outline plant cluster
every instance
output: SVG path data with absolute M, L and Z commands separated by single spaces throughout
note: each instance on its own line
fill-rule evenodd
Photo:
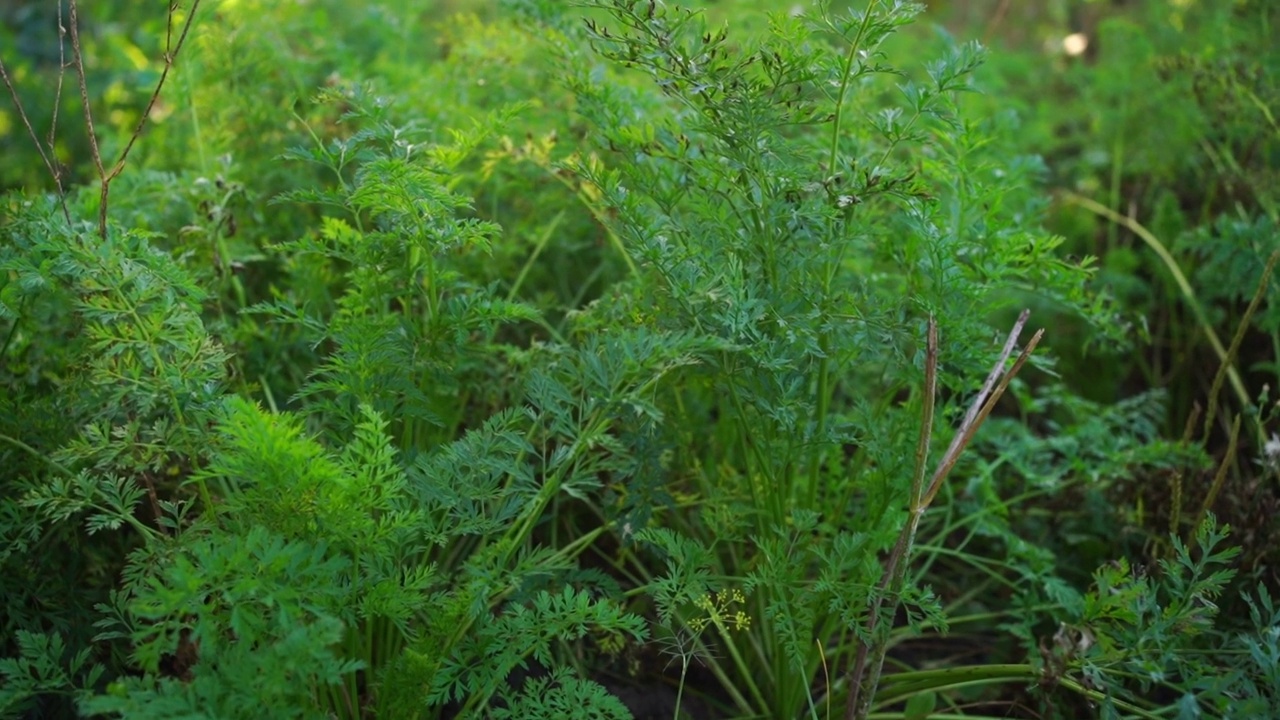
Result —
M 1042 163 L 1009 141 L 1010 121 L 970 98 L 986 51 L 948 39 L 932 61 L 900 50 L 923 6 L 897 0 L 810 4 L 737 26 L 662 0 L 505 0 L 501 20 L 463 14 L 427 27 L 437 3 L 176 3 L 125 40 L 111 30 L 130 2 L 97 13 L 72 0 L 51 18 L 68 33 L 0 63 L 10 106 L 0 118 L 0 148 L 23 144 L 27 166 L 3 169 L 0 202 L 0 615 L 0 717 L 402 718 L 873 717 L 983 716 L 1029 696 L 1046 711 L 1134 717 L 1263 717 L 1280 694 L 1279 616 L 1265 583 L 1247 583 L 1248 625 L 1224 626 L 1217 604 L 1238 594 L 1235 546 L 1212 512 L 1221 478 L 1205 498 L 1181 491 L 1200 472 L 1227 473 L 1240 435 L 1237 359 L 1254 319 L 1267 316 L 1273 258 L 1249 294 L 1220 299 L 1250 303 L 1213 376 L 1202 433 L 1162 439 L 1164 405 L 1155 393 L 1105 405 L 1053 380 L 1061 365 L 1050 332 L 1027 333 L 1028 305 L 1066 315 L 1098 343 L 1124 342 L 1123 313 L 1093 286 L 1095 263 L 1065 258 L 1065 238 L 1043 230 Z M 1152 568 L 1139 568 L 1086 512 L 1063 526 L 1103 545 L 1091 555 L 1061 545 L 1047 514 L 1062 497 L 1091 497 L 1146 473 L 1166 473 L 1175 489 Z M 1213 462 L 1211 427 L 1232 415 L 1227 459 Z M 922 639 L 966 650 L 940 660 L 919 654 Z M 629 699 L 637 687 L 669 699 L 656 711 Z M 143 69 L 119 81 L 113 54 Z M 422 32 L 439 52 L 424 62 Z

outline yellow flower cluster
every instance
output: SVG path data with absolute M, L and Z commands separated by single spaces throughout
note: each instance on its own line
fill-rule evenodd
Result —
M 696 606 L 706 612 L 705 616 L 694 618 L 689 621 L 690 628 L 696 633 L 701 633 L 709 624 L 713 624 L 723 631 L 732 630 L 742 630 L 750 627 L 750 617 L 739 608 L 745 604 L 745 598 L 741 590 L 732 589 L 714 593 L 705 594 L 695 602 Z

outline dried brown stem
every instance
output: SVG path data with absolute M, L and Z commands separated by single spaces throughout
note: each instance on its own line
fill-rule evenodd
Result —
M 52 134 L 50 138 L 48 154 L 31 123 L 11 78 L 7 71 L 2 58 L 0 58 L 0 79 L 8 90 L 15 109 L 40 157 L 54 181 L 61 209 L 68 223 L 71 223 L 70 213 L 65 201 L 65 194 L 61 180 L 61 175 L 57 166 L 56 157 L 50 158 L 53 151 Z M 61 85 L 59 81 L 59 93 Z
M 872 597 L 867 623 L 868 636 L 873 636 L 879 625 L 879 614 L 893 578 L 897 576 L 900 559 L 906 554 L 907 547 L 913 539 L 920 515 L 917 511 L 920 506 L 921 494 L 928 461 L 928 449 L 931 442 L 935 408 L 938 359 L 938 336 L 936 320 L 931 315 L 928 322 L 925 367 L 925 392 L 922 401 L 922 423 L 916 451 L 916 463 L 909 501 L 911 505 L 908 520 L 909 531 L 902 533 L 889 557 L 876 593 Z M 846 718 L 858 717 L 860 697 L 875 695 L 874 683 L 865 693 L 861 692 L 864 681 L 871 645 L 862 641 L 848 675 L 850 690 L 846 706 Z M 880 676 L 878 670 L 873 677 Z
M 1233 422 L 1230 433 L 1228 446 L 1226 452 L 1192 526 L 1192 533 L 1200 525 L 1216 500 L 1228 472 L 1236 461 L 1241 417 L 1238 413 Z
M 1043 330 L 1038 330 L 1009 369 L 1004 369 L 1030 314 L 1025 310 L 1019 317 L 1007 339 L 1001 355 L 972 403 L 955 436 L 931 478 L 929 488 L 922 492 L 924 470 L 932 428 L 938 359 L 936 325 L 931 317 L 929 328 L 929 348 L 926 360 L 926 394 L 924 402 L 923 425 L 917 450 L 916 474 L 912 484 L 908 518 L 887 560 L 876 592 L 871 600 L 865 635 L 868 640 L 861 641 L 848 675 L 849 692 L 845 720 L 863 720 L 869 712 L 883 667 L 887 646 L 887 638 L 880 628 L 881 609 L 886 599 L 891 599 L 892 609 L 896 609 L 905 579 L 916 532 L 921 518 L 941 487 L 943 482 L 1004 392 L 1028 359 L 1043 335 Z
M 105 179 L 106 175 L 102 162 L 96 135 L 83 60 L 79 31 L 78 2 L 74 0 L 69 1 L 69 25 L 72 44 L 72 64 L 76 71 L 87 135 L 90 146 L 91 156 L 100 179 Z M 105 237 L 105 228 L 102 233 Z
M 1214 378 L 1208 398 L 1208 407 L 1203 428 L 1202 443 L 1206 441 L 1217 414 L 1219 393 L 1229 370 L 1235 361 L 1239 348 L 1250 325 L 1252 317 L 1269 287 L 1271 276 L 1280 257 L 1280 249 L 1272 253 L 1265 267 L 1251 301 L 1239 323 L 1237 330 Z
M 72 43 L 72 66 L 76 71 L 92 159 L 100 181 L 100 194 L 98 226 L 100 236 L 106 239 L 110 184 L 123 170 L 127 159 L 152 113 L 177 57 L 187 38 L 197 12 L 200 0 L 193 0 L 175 45 L 173 39 L 174 15 L 181 5 L 172 2 L 167 9 L 164 65 L 160 76 L 144 110 L 119 157 L 108 171 L 104 165 L 98 143 L 88 95 L 87 79 L 84 67 L 82 46 L 79 39 L 78 0 L 69 0 L 70 16 L 69 26 Z
M 983 44 L 990 44 L 991 39 L 1004 19 L 1011 4 L 1011 0 L 1002 0 L 988 22 L 983 38 Z
M 1013 365 L 1001 379 L 993 391 L 979 409 L 972 421 L 962 427 L 957 435 L 958 443 L 954 440 L 935 473 L 925 500 L 925 506 L 931 503 L 945 479 L 958 461 L 961 455 L 1003 394 L 1012 380 L 1020 371 L 1042 338 L 1045 330 L 1040 329 L 1032 337 Z M 1016 327 L 1011 335 L 1014 339 L 1022 327 Z M 1000 360 L 1002 365 L 1007 355 Z M 980 397 L 975 402 L 975 407 Z
M 61 1 L 57 5 L 56 14 L 58 33 L 59 66 L 58 70 L 49 130 L 47 137 L 47 144 L 51 151 L 56 147 L 57 126 L 61 108 L 61 99 L 67 66 L 65 49 L 67 32 L 63 18 L 63 7 Z M 56 185 L 61 188 L 61 164 L 55 166 L 54 172 Z M 68 213 L 67 222 L 71 222 Z
M 971 405 L 962 422 L 958 433 L 954 438 L 945 455 L 949 456 L 956 453 L 959 446 L 963 441 L 965 430 L 973 425 L 983 404 L 998 380 L 1022 330 L 1029 316 L 1029 311 L 1024 310 L 1020 315 L 1008 337 L 999 360 L 993 367 L 986 379 L 977 397 Z
M 172 41 L 173 14 L 179 7 L 176 2 L 169 6 L 166 27 L 166 48 L 164 56 L 164 66 L 153 92 L 144 111 L 141 115 L 138 123 L 110 174 L 108 180 L 115 178 L 122 171 L 127 158 L 140 135 L 158 100 L 161 91 L 175 62 L 177 57 L 185 43 L 196 14 L 200 0 L 193 0 L 191 9 L 185 20 L 176 47 Z

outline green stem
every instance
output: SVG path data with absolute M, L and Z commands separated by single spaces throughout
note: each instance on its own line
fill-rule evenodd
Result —
M 1134 704 L 1121 700 L 1102 692 L 1090 689 L 1069 678 L 1058 678 L 1058 684 L 1096 702 L 1109 701 L 1118 707 L 1146 720 L 1166 720 L 1163 716 L 1146 710 Z
M 738 677 L 746 683 L 749 691 L 758 708 L 762 710 L 769 708 L 770 706 L 765 699 L 755 679 L 751 666 L 744 661 L 735 644 L 730 637 L 728 631 L 718 622 L 714 622 L 723 643 L 738 670 Z
M 0 440 L 8 443 L 43 461 L 69 478 L 73 478 L 77 475 L 66 467 L 22 441 L 18 439 L 4 434 L 0 434 Z
M 677 692 L 673 714 L 673 720 L 679 720 L 683 693 L 685 688 L 685 684 L 689 660 L 688 656 L 682 656 L 682 661 L 680 679 Z
M 822 450 L 821 440 L 825 434 L 832 392 L 831 383 L 831 350 L 830 333 L 824 327 L 819 338 L 820 357 L 818 363 L 815 397 L 814 424 L 815 430 L 814 445 L 811 451 L 806 480 L 805 508 L 813 508 L 817 501 Z M 833 116 L 827 166 L 830 174 L 835 175 L 839 156 L 839 142 L 843 120 L 843 113 L 854 62 L 870 24 L 876 2 L 871 2 L 866 9 L 859 29 L 845 56 Z M 835 269 L 830 263 L 823 271 L 824 281 L 823 292 L 820 302 L 825 304 L 830 295 Z M 834 229 L 829 229 L 830 234 L 834 235 Z
M 890 704 L 903 701 L 910 696 L 924 692 L 995 683 L 1022 683 L 1038 681 L 1042 676 L 1042 672 L 1030 664 L 998 664 L 989 665 L 965 666 L 934 670 L 903 672 L 885 678 L 876 698 L 877 705 Z

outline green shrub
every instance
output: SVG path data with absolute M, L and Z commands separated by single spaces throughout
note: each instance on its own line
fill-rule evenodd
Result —
M 1106 299 L 1088 291 L 1093 262 L 1064 259 L 1061 238 L 1042 230 L 1044 164 L 1015 148 L 1016 119 L 965 97 L 986 54 L 977 45 L 951 43 L 930 62 L 894 43 L 923 8 L 909 3 L 825 4 L 720 24 L 664 2 L 508 0 L 494 19 L 435 13 L 436 3 L 277 5 L 244 1 L 181 9 L 118 34 L 124 3 L 85 20 L 67 68 L 3 58 L 13 77 L 85 86 L 96 124 L 74 103 L 63 109 L 65 147 L 34 134 L 25 164 L 0 178 L 27 187 L 0 200 L 0 527 L 5 637 L 0 712 L 137 717 L 631 717 L 613 686 L 674 684 L 673 718 L 699 701 L 732 718 L 985 712 L 1035 683 L 1041 705 L 1144 717 L 1261 712 L 1276 695 L 1275 611 L 1265 584 L 1245 599 L 1254 627 L 1226 630 L 1213 604 L 1234 591 L 1225 529 L 1178 482 L 1213 467 L 1197 436 L 1164 441 L 1160 394 L 1104 405 L 1051 380 L 1057 358 L 1021 336 L 1028 306 L 1070 316 L 1089 340 L 1116 344 L 1127 331 Z M 1111 487 L 1156 471 L 1176 476 L 1167 559 L 1149 574 L 1110 560 L 1134 546 L 1109 532 L 1107 511 L 1053 517 L 1054 503 L 1104 502 Z M 910 641 L 954 628 L 998 640 L 973 661 L 918 662 Z M 41 192 L 38 167 L 69 147 L 93 148 Z M 52 124 L 57 112 L 23 83 L 12 113 Z M 1222 220 L 1210 236 L 1257 244 L 1267 223 Z M 1256 301 L 1241 323 L 1270 322 Z M 116 76 L 123 57 L 145 71 Z

